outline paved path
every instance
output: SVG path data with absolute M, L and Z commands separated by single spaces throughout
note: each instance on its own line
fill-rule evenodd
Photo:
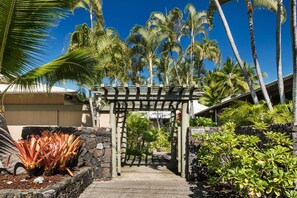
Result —
M 196 197 L 190 189 L 191 187 L 184 179 L 176 175 L 166 168 L 166 166 L 134 166 L 130 167 L 122 167 L 122 175 L 110 181 L 94 181 L 80 196 L 80 198 L 175 198 Z

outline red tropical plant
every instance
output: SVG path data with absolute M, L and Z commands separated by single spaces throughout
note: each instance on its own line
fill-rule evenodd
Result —
M 44 170 L 45 174 L 52 174 L 57 171 L 67 171 L 72 177 L 73 174 L 67 165 L 70 160 L 75 156 L 81 144 L 80 138 L 72 134 L 65 134 L 61 132 L 55 133 L 50 133 L 46 131 L 41 133 L 41 136 L 31 135 L 30 139 L 24 140 L 14 141 L 15 146 L 17 147 L 21 154 L 16 154 L 20 159 L 25 168 L 29 174 L 33 174 L 36 169 L 40 169 Z

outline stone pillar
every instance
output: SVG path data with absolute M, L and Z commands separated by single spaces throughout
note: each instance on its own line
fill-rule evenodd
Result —
M 117 148 L 116 150 L 117 141 L 116 137 L 117 129 L 116 123 L 115 104 L 116 103 L 112 102 L 110 104 L 110 125 L 112 132 L 112 142 L 111 140 L 112 146 L 112 177 L 116 177 L 117 175 L 117 167 L 116 160 L 117 162 L 116 154 L 117 154 L 116 152 Z
M 190 118 L 188 108 L 188 101 L 183 101 L 182 104 L 182 122 L 181 139 L 181 156 L 182 160 L 181 161 L 181 177 L 185 178 L 186 174 L 186 143 L 187 129 L 189 128 L 189 124 Z

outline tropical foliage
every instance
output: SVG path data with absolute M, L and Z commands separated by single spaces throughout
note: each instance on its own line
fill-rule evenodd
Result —
M 244 93 L 248 91 L 248 85 L 240 68 L 238 64 L 233 59 L 229 58 L 222 64 L 222 66 L 214 70 L 206 73 L 203 79 L 204 95 L 198 100 L 203 104 L 209 106 L 219 103 L 225 98 L 229 96 L 235 96 L 239 94 Z M 257 86 L 257 76 L 255 72 L 254 68 L 244 63 L 245 70 L 250 77 L 251 82 L 253 83 L 253 86 Z
M 170 145 L 169 136 L 164 129 L 160 129 L 153 127 L 151 121 L 142 113 L 137 112 L 137 113 L 130 114 L 127 118 L 126 122 L 127 128 L 127 158 L 130 159 L 130 155 L 134 156 L 134 161 L 136 156 L 143 157 L 141 156 L 145 155 L 147 160 L 149 154 L 154 151 L 170 151 Z
M 213 122 L 211 118 L 200 117 L 196 117 L 191 119 L 190 120 L 190 125 L 191 127 L 204 126 L 208 127 L 217 126 L 217 124 Z
M 273 110 L 269 110 L 266 105 L 264 101 L 261 101 L 259 105 L 254 105 L 250 103 L 242 101 L 237 101 L 230 107 L 224 108 L 220 114 L 219 118 L 222 123 L 233 122 L 238 126 L 246 126 L 251 125 L 257 128 L 264 128 L 271 124 L 277 124 L 288 123 L 293 121 L 292 110 L 292 101 L 287 104 L 279 104 L 274 106 Z
M 15 146 L 17 147 L 21 154 L 16 153 L 29 175 L 40 175 L 44 172 L 45 174 L 50 175 L 58 171 L 62 172 L 67 171 L 72 177 L 73 174 L 69 167 L 69 163 L 71 159 L 75 156 L 81 144 L 80 138 L 75 136 L 74 134 L 65 134 L 60 132 L 56 133 L 50 133 L 46 131 L 41 133 L 41 136 L 31 135 L 29 139 L 14 141 Z
M 257 136 L 251 135 L 238 135 L 234 133 L 235 124 L 227 123 L 223 126 L 221 131 L 210 134 L 197 135 L 197 139 L 203 142 L 198 151 L 197 158 L 204 175 L 208 177 L 208 181 L 212 184 L 224 184 L 228 186 L 238 195 L 244 197 L 254 196 L 261 197 L 293 197 L 294 193 L 294 182 L 297 177 L 297 173 L 296 168 L 297 160 L 291 151 L 293 144 L 290 138 L 285 134 L 274 132 L 265 132 L 264 134 L 268 141 L 264 145 Z

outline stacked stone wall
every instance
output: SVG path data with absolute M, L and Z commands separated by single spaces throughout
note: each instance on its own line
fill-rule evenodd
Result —
M 42 131 L 46 130 L 52 132 L 60 132 L 72 134 L 75 134 L 79 136 L 83 142 L 82 147 L 81 147 L 76 160 L 79 167 L 84 166 L 90 166 L 93 170 L 94 174 L 94 178 L 98 178 L 102 179 L 107 180 L 111 179 L 111 151 L 112 153 L 111 144 L 111 128 L 93 128 L 89 127 L 85 128 L 63 127 L 24 127 L 22 134 L 22 138 L 28 138 L 31 134 L 40 135 Z

